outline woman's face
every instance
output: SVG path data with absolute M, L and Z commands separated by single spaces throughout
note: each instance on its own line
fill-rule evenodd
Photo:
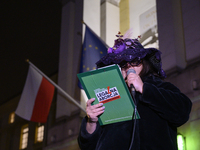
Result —
M 135 70 L 137 75 L 139 75 L 143 68 L 142 60 L 137 58 L 134 59 L 130 62 L 122 62 L 119 64 L 123 72 L 121 73 L 126 74 L 128 73 L 126 72 L 130 69 L 134 69 Z
M 139 75 L 143 68 L 143 64 L 141 62 L 140 64 L 136 66 L 132 66 L 129 64 L 127 64 L 127 67 L 125 69 L 126 74 L 128 73 L 126 72 L 130 69 L 134 69 L 135 70 L 137 75 Z
M 127 71 L 130 69 L 134 69 L 137 75 L 139 75 L 143 68 L 143 64 L 141 63 L 137 64 L 139 65 L 133 66 L 128 63 L 125 65 L 127 67 L 121 67 L 121 70 L 123 78 L 126 79 L 127 75 Z

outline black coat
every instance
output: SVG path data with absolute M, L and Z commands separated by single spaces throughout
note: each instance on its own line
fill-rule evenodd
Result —
M 141 119 L 137 120 L 136 130 L 134 136 L 134 141 L 133 145 L 132 150 L 177 150 L 177 128 L 183 124 L 188 120 L 191 109 L 192 104 L 189 98 L 184 95 L 177 87 L 168 82 L 164 82 L 160 79 L 154 76 L 151 76 L 144 79 L 143 94 L 136 93 L 137 106 Z M 85 117 L 82 122 L 79 135 L 78 140 L 79 145 L 82 150 L 128 150 L 130 145 L 131 141 L 133 126 L 134 121 L 128 121 L 122 122 L 101 126 L 97 122 L 97 127 L 93 134 L 89 134 L 86 130 L 87 117 Z

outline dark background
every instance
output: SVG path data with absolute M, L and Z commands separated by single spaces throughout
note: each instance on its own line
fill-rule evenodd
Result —
M 28 71 L 28 63 L 24 60 L 28 59 L 34 64 L 42 71 L 48 76 L 55 74 L 58 70 L 59 51 L 60 39 L 61 15 L 61 2 L 58 0 L 15 0 L 9 1 L 10 0 L 5 0 L 0 3 L 0 22 L 0 38 L 1 40 L 0 47 L 0 105 L 6 102 L 12 98 L 22 93 Z

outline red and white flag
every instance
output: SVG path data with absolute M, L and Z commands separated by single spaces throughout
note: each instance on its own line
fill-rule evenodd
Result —
M 45 123 L 47 120 L 48 115 L 53 97 L 55 87 L 46 79 L 40 74 L 30 65 L 29 64 L 29 69 L 28 74 L 24 88 L 17 108 L 15 113 L 19 116 L 27 120 L 37 122 Z

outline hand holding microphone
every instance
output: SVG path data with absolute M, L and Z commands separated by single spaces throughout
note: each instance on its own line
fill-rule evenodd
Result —
M 131 73 L 137 74 L 135 73 L 137 72 L 133 69 L 129 69 L 127 72 L 127 76 Z M 131 82 L 130 87 L 132 92 L 135 92 L 135 88 Z
M 127 81 L 128 85 L 131 89 L 131 91 L 137 91 L 141 93 L 143 92 L 143 82 L 138 74 L 135 73 L 137 72 L 133 69 L 129 69 L 127 72 Z

